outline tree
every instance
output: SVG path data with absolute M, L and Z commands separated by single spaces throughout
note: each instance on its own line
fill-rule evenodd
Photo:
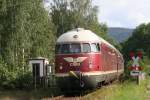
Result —
M 122 49 L 124 53 L 125 57 L 125 58 L 129 60 L 129 54 L 132 50 L 132 52 L 143 51 L 141 52 L 145 53 L 146 56 L 150 57 L 150 45 L 149 47 L 150 41 L 150 23 L 146 24 L 142 24 L 137 27 L 133 32 L 133 35 L 124 43 L 123 44 L 123 49 Z
M 51 60 L 53 59 L 54 51 L 54 43 L 55 37 L 53 33 L 55 32 L 54 26 L 48 14 L 43 5 L 43 0 L 0 0 L 0 88 L 7 87 L 13 88 L 16 87 L 26 87 L 31 78 L 32 74 L 28 71 L 27 62 L 29 58 L 32 58 L 40 56 L 48 58 Z
M 107 28 L 105 24 L 100 24 L 98 23 L 97 12 L 98 10 L 96 6 L 92 6 L 92 1 L 90 0 L 53 0 L 53 2 L 51 4 L 51 8 L 50 15 L 55 26 L 57 31 L 56 30 L 56 35 L 57 37 L 61 35 L 63 33 L 74 28 L 79 27 L 80 27 L 91 30 L 97 34 L 101 36 L 105 35 L 107 30 Z
M 54 42 L 55 38 L 53 34 L 54 28 L 50 18 L 49 19 L 48 13 L 45 9 L 43 5 L 43 1 L 41 0 L 27 0 L 29 1 L 23 0 L 2 0 L 0 4 L 4 6 L 1 7 L 1 13 L 0 17 L 1 25 L 0 29 L 1 35 L 0 34 L 1 40 L 1 45 L 2 51 L 1 49 L 1 54 L 4 60 L 8 65 L 13 66 L 24 66 L 24 65 L 28 58 L 30 58 L 40 56 L 47 57 L 51 59 L 52 59 Z

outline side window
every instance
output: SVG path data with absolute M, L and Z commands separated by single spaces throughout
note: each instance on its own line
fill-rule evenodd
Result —
M 100 51 L 100 46 L 98 42 L 96 45 L 98 51 Z
M 82 52 L 87 53 L 91 52 L 90 44 L 88 43 L 83 43 L 82 45 L 83 49 Z
M 92 43 L 91 46 L 91 52 L 99 52 L 100 50 L 100 48 L 98 43 Z

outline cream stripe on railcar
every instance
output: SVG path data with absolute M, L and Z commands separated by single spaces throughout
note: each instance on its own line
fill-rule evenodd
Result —
M 98 71 L 86 72 L 82 72 L 82 75 L 85 76 L 97 75 L 101 75 L 115 73 L 120 72 L 120 73 L 124 71 L 123 69 L 119 69 L 121 70 L 116 71 L 118 70 L 106 71 Z M 57 72 L 56 77 L 66 77 L 70 76 L 69 73 L 58 73 Z

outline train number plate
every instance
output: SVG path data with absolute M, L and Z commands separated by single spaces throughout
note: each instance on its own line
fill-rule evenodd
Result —
M 70 66 L 80 66 L 80 63 L 76 62 L 72 62 L 74 63 L 70 63 Z

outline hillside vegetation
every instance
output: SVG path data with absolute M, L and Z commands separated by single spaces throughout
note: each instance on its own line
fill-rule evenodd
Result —
M 110 36 L 118 42 L 121 43 L 119 42 L 124 42 L 125 41 L 131 36 L 132 36 L 133 29 L 125 28 L 114 27 L 110 27 L 109 29 L 108 27 L 108 35 Z
M 135 53 L 139 51 L 141 51 L 143 55 L 143 57 L 147 58 L 148 57 L 149 59 L 150 55 L 150 44 L 149 46 L 150 42 L 150 23 L 146 24 L 142 24 L 137 27 L 133 32 L 132 36 L 126 41 L 122 44 L 123 48 L 122 51 L 126 60 L 129 60 L 129 53 L 131 52 L 135 52 Z

